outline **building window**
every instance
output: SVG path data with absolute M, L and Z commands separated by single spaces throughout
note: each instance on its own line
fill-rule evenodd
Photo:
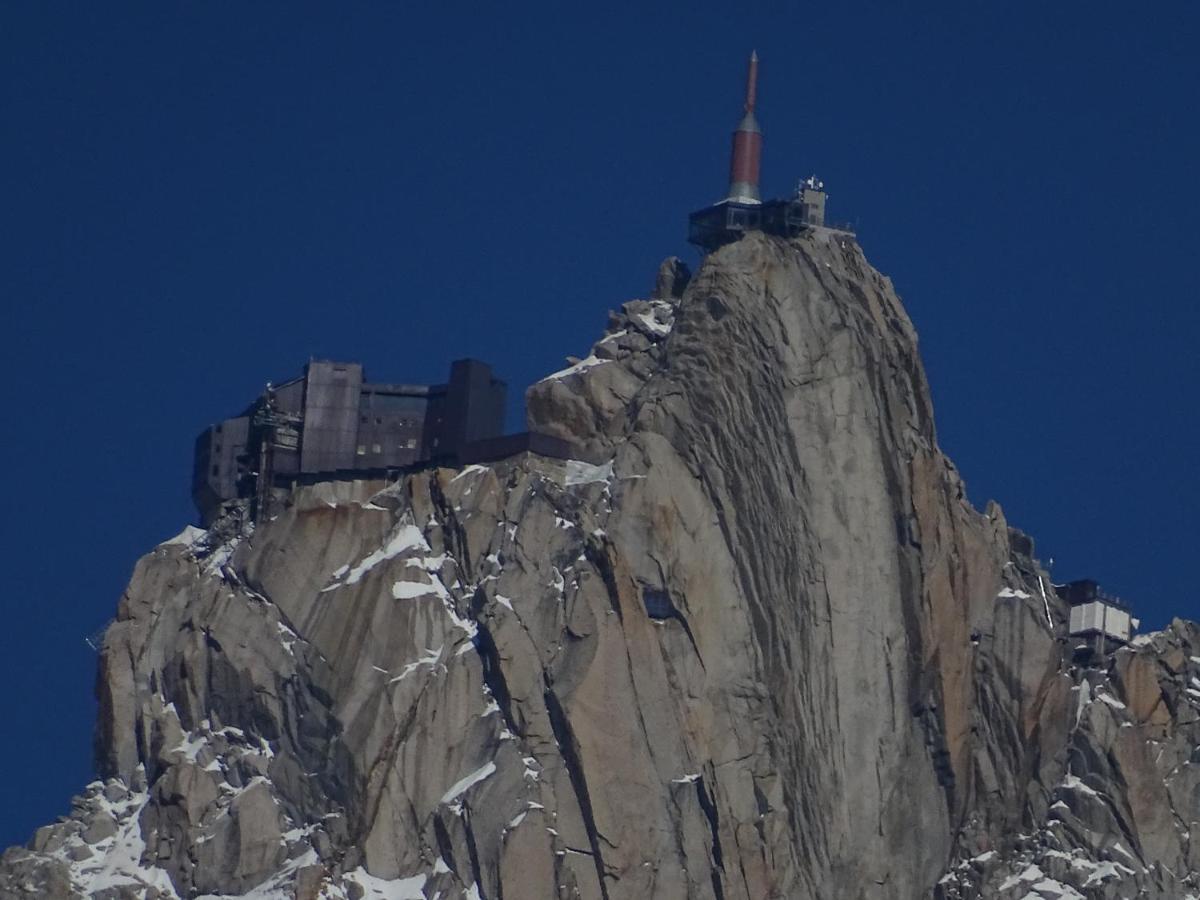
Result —
M 376 417 L 375 419 L 375 423 L 376 425 L 380 425 L 384 422 L 383 421 L 382 417 Z
M 360 417 L 360 422 L 364 424 L 368 423 L 369 419 L 369 417 L 364 415 Z
M 213 477 L 219 476 L 220 470 L 219 464 L 212 467 L 212 473 L 211 473 Z
M 417 445 L 416 438 L 409 438 L 407 441 L 407 449 L 415 449 Z
M 365 445 L 358 445 L 356 451 L 357 455 L 361 456 L 366 454 L 366 449 Z
M 374 454 L 378 454 L 382 452 L 382 449 L 380 444 L 377 443 L 372 445 L 372 451 Z

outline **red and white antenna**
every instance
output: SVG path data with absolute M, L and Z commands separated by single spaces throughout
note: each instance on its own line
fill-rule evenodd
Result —
M 749 62 L 744 105 L 744 115 L 733 135 L 731 161 L 730 186 L 726 201 L 757 204 L 761 202 L 759 192 L 759 179 L 762 144 L 762 134 L 754 115 L 756 101 L 758 58 L 756 52 L 752 52 Z

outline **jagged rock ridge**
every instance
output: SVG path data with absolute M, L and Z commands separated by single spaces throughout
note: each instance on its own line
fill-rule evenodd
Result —
M 1073 668 L 1064 636 L 1066 615 L 1025 536 L 1008 526 L 998 506 L 974 511 L 953 466 L 939 450 L 914 332 L 889 282 L 870 267 L 856 243 L 818 229 L 792 241 L 753 234 L 710 255 L 691 281 L 676 262 L 663 268 L 653 299 L 625 304 L 589 355 L 529 389 L 530 427 L 579 442 L 600 465 L 523 456 L 485 467 L 417 472 L 394 484 L 343 481 L 303 488 L 257 529 L 234 516 L 156 548 L 139 563 L 102 652 L 97 758 L 102 778 L 77 799 L 71 816 L 4 856 L 0 880 L 5 896 L 639 898 L 1184 897 L 1195 891 L 1200 630 L 1183 621 L 1115 656 L 1107 670 Z

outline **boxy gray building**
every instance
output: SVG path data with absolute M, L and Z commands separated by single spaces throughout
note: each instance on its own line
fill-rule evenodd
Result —
M 239 415 L 213 425 L 200 434 L 196 441 L 192 487 L 193 500 L 206 527 L 220 514 L 225 504 L 238 498 L 260 498 L 275 485 L 313 474 L 402 468 L 428 462 L 456 463 L 467 445 L 502 435 L 507 385 L 494 377 L 488 364 L 468 359 L 453 362 L 448 382 L 439 386 L 366 382 L 361 364 L 330 361 L 310 361 L 300 376 L 278 385 L 272 385 Z

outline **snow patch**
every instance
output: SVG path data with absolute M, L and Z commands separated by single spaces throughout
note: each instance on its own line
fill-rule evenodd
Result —
M 395 557 L 410 549 L 430 550 L 421 531 L 414 524 L 401 525 L 384 546 L 370 554 L 350 570 L 344 583 L 350 585 L 358 583 L 364 575 L 377 565 Z
M 670 333 L 672 329 L 672 325 L 658 322 L 651 313 L 641 313 L 636 315 L 637 319 L 652 333 L 659 336 L 664 336 Z
M 443 566 L 447 559 L 447 555 L 443 553 L 437 556 L 409 558 L 405 560 L 405 566 L 419 568 L 427 572 L 432 572 L 439 571 Z
M 997 598 L 1028 599 L 1032 596 L 1030 594 L 1022 590 L 1006 587 L 997 593 Z
M 451 803 L 473 786 L 489 777 L 497 771 L 494 761 L 489 761 L 475 771 L 456 782 L 440 799 L 440 803 L 444 804 Z
M 1113 844 L 1111 850 L 1119 853 L 1132 862 L 1137 864 L 1138 860 L 1118 841 Z
M 1080 779 L 1072 774 L 1068 774 L 1063 780 L 1061 786 L 1066 789 L 1077 791 L 1088 796 L 1100 797 L 1100 793 L 1093 789 Z
M 173 537 L 160 543 L 158 547 L 178 546 L 182 546 L 186 548 L 190 548 L 196 544 L 207 535 L 207 531 L 188 524 L 183 530 Z
M 1086 900 L 1085 896 L 1069 886 L 1050 878 L 1044 878 L 1031 885 L 1031 891 L 1021 900 Z
M 392 586 L 392 597 L 397 600 L 415 599 L 426 596 L 441 597 L 446 593 L 444 588 L 439 582 L 425 583 L 406 581 L 397 581 Z
M 999 891 L 1003 892 L 1019 885 L 1025 882 L 1031 882 L 1043 878 L 1044 874 L 1038 866 L 1034 865 L 1030 865 L 1020 873 L 1009 877 L 999 886 Z
M 299 640 L 299 636 L 289 627 L 281 621 L 277 621 L 276 625 L 281 643 L 288 653 L 294 655 L 293 644 Z
M 427 879 L 426 874 L 392 880 L 387 880 L 370 875 L 363 867 L 359 868 L 342 876 L 347 880 L 364 889 L 363 900 L 425 900 L 424 886 Z
M 244 539 L 253 534 L 253 525 L 247 525 L 242 532 L 233 536 L 223 543 L 212 549 L 205 560 L 203 571 L 206 576 L 221 575 L 227 577 L 227 573 L 223 571 L 236 550 Z M 198 544 L 195 549 L 200 549 Z
M 466 633 L 471 640 L 458 648 L 455 655 L 459 657 L 474 647 L 473 641 L 478 633 L 478 625 L 472 620 L 463 618 L 457 614 L 450 596 L 443 589 L 441 596 L 444 609 L 454 625 Z
M 148 793 L 133 793 L 124 801 L 112 804 L 103 797 L 101 782 L 93 782 L 101 808 L 117 821 L 118 828 L 115 834 L 90 846 L 94 855 L 81 861 L 71 860 L 67 854 L 69 847 L 76 845 L 85 845 L 80 835 L 73 835 L 64 846 L 52 854 L 68 865 L 73 883 L 85 885 L 89 896 L 105 890 L 124 887 L 138 889 L 155 888 L 167 898 L 176 898 L 177 894 L 166 872 L 152 865 L 143 865 L 142 858 L 147 848 L 141 832 L 140 821 L 141 813 L 149 801 Z
M 559 380 L 573 375 L 580 374 L 589 369 L 611 362 L 611 360 L 597 358 L 593 352 L 592 354 L 573 365 L 544 377 L 538 383 L 554 380 Z
M 477 464 L 472 464 L 464 468 L 451 479 L 450 483 L 453 483 L 464 477 L 474 474 L 488 471 L 488 467 Z
M 613 478 L 613 464 L 612 460 L 600 466 L 577 460 L 567 460 L 565 464 L 565 485 L 570 486 L 601 482 L 607 483 Z
M 440 660 L 444 645 L 434 650 L 426 648 L 426 655 L 415 662 L 409 663 L 402 669 L 400 674 L 390 679 L 388 683 L 391 684 L 403 680 L 424 665 L 429 666 L 435 666 Z
M 1086 889 L 1110 879 L 1121 880 L 1127 874 L 1133 874 L 1132 870 L 1111 861 L 1106 861 L 1098 863 L 1089 863 L 1083 860 L 1074 861 L 1082 864 L 1087 867 L 1092 869 L 1083 886 Z
M 189 762 L 195 764 L 198 760 L 199 753 L 208 746 L 208 739 L 204 735 L 192 732 L 186 734 L 178 745 L 166 751 L 168 753 L 182 753 L 184 758 Z
M 1075 728 L 1079 727 L 1084 708 L 1091 703 L 1091 687 L 1089 682 L 1085 680 L 1078 687 L 1079 695 L 1075 718 Z
M 327 592 L 348 585 L 357 584 L 363 576 L 376 566 L 399 555 L 405 551 L 413 549 L 430 550 L 419 528 L 411 524 L 405 524 L 400 526 L 384 545 L 364 558 L 357 564 L 352 567 L 348 565 L 339 568 L 332 573 L 333 582 L 321 590 Z

